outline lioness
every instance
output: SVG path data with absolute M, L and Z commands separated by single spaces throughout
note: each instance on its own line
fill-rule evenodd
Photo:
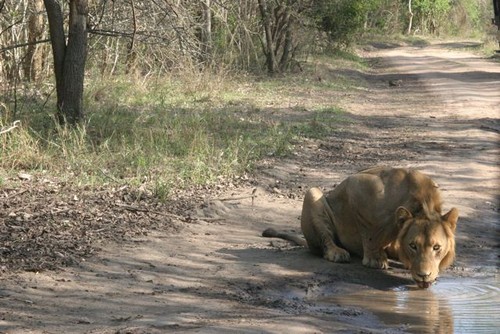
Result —
M 350 262 L 350 252 L 361 257 L 363 265 L 374 268 L 388 268 L 388 257 L 398 260 L 411 270 L 412 277 L 420 288 L 428 288 L 437 278 L 439 271 L 447 267 L 453 262 L 455 254 L 455 232 L 458 215 L 458 210 L 454 208 L 444 215 L 440 214 L 442 203 L 437 184 L 420 172 L 410 169 L 377 167 L 360 172 L 347 178 L 334 189 L 325 195 L 317 188 L 312 188 L 306 193 L 302 208 L 301 227 L 306 240 L 297 236 L 268 229 L 263 232 L 263 236 L 282 238 L 307 247 L 314 253 L 332 262 Z

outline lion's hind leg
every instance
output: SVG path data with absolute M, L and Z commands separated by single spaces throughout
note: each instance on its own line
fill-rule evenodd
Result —
M 321 190 L 317 188 L 311 188 L 306 194 L 304 199 L 301 218 L 301 227 L 307 242 L 309 248 L 314 254 L 321 255 L 330 262 L 350 262 L 350 254 L 344 249 L 336 245 L 335 240 L 335 227 L 332 220 L 334 218 L 329 216 L 328 211 L 325 205 L 328 205 Z

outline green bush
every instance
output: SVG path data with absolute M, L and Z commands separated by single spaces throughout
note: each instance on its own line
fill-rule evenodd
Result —
M 354 41 L 356 36 L 363 27 L 363 23 L 365 18 L 365 9 L 363 5 L 363 1 L 355 0 L 339 0 L 335 1 L 319 1 L 316 8 L 315 15 L 320 29 L 326 32 L 331 42 L 338 47 L 347 47 Z

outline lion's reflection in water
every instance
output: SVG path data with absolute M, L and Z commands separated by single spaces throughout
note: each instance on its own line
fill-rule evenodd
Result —
M 449 280 L 442 280 L 429 289 L 425 290 L 405 286 L 386 291 L 380 290 L 364 290 L 348 294 L 330 297 L 333 301 L 341 305 L 347 305 L 369 311 L 379 318 L 384 324 L 392 328 L 412 333 L 489 333 L 496 332 L 500 326 L 500 320 L 497 315 L 500 302 L 500 290 L 497 277 L 491 277 L 483 279 L 471 279 L 465 278 Z
M 336 296 L 332 298 L 335 302 L 341 305 L 347 305 L 360 308 L 371 312 L 381 320 L 387 326 L 408 332 L 417 333 L 454 333 L 452 310 L 446 301 L 440 300 L 432 291 L 419 289 L 415 287 L 387 291 L 377 290 L 366 290 L 350 294 L 340 296 Z
M 445 300 L 439 298 L 431 291 L 423 291 L 412 289 L 400 289 L 393 292 L 395 303 L 394 308 L 395 320 L 406 320 L 404 324 L 408 326 L 409 331 L 417 333 L 454 333 L 454 325 L 452 309 Z

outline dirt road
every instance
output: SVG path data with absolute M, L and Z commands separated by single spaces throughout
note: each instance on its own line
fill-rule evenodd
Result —
M 331 100 L 332 104 L 340 104 L 350 112 L 327 140 L 309 140 L 298 146 L 294 155 L 286 159 L 270 158 L 262 163 L 255 176 L 238 187 L 228 188 L 220 197 L 207 199 L 192 215 L 201 218 L 190 223 L 177 222 L 179 233 L 155 232 L 131 242 L 109 245 L 95 257 L 76 266 L 59 271 L 8 275 L 1 278 L 0 301 L 0 332 L 12 333 L 284 333 L 403 333 L 408 331 L 435 332 L 437 323 L 444 332 L 453 332 L 453 314 L 433 292 L 424 292 L 426 297 L 406 319 L 392 325 L 378 313 L 352 301 L 361 296 L 378 296 L 374 302 L 395 303 L 394 288 L 412 284 L 408 273 L 397 266 L 387 271 L 365 269 L 357 258 L 350 264 L 332 264 L 311 255 L 305 250 L 282 241 L 265 239 L 259 236 L 263 228 L 298 229 L 302 195 L 311 185 L 329 189 L 353 172 L 374 165 L 390 165 L 419 168 L 434 178 L 440 185 L 445 202 L 444 211 L 455 205 L 461 212 L 457 234 L 457 260 L 454 267 L 445 273 L 443 287 L 454 280 L 488 277 L 492 286 L 498 289 L 489 302 L 498 305 L 499 158 L 500 108 L 500 64 L 465 52 L 460 44 L 443 44 L 424 47 L 371 48 L 366 54 L 376 66 L 369 72 L 350 71 L 342 74 L 364 81 L 366 89 Z M 393 313 L 394 307 L 388 306 L 384 311 Z M 255 188 L 257 197 L 250 198 Z M 342 297 L 355 295 L 351 300 Z

